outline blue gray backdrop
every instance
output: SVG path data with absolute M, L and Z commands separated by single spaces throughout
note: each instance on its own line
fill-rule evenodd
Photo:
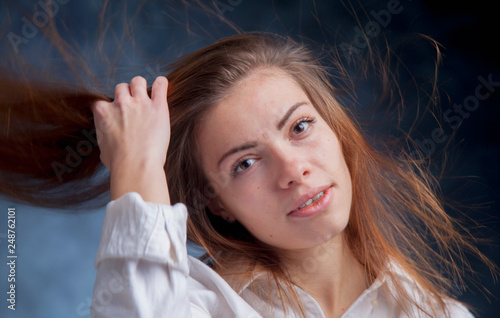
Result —
M 368 128 L 378 138 L 388 133 L 399 134 L 414 125 L 411 133 L 419 149 L 433 158 L 436 175 L 443 172 L 440 181 L 445 196 L 470 205 L 479 205 L 479 209 L 465 209 L 472 218 L 485 226 L 480 228 L 470 223 L 476 233 L 491 240 L 479 246 L 494 262 L 499 263 L 498 246 L 499 239 L 498 202 L 500 167 L 499 129 L 500 71 L 497 18 L 493 4 L 477 1 L 464 4 L 409 0 L 385 0 L 363 1 L 363 8 L 358 2 L 328 1 L 279 1 L 221 0 L 214 3 L 206 2 L 206 8 L 174 1 L 117 1 L 109 3 L 103 23 L 110 26 L 101 43 L 97 41 L 102 30 L 98 23 L 104 1 L 57 0 L 51 7 L 44 1 L 3 1 L 0 6 L 3 24 L 0 30 L 2 63 L 8 63 L 7 56 L 22 57 L 40 67 L 60 65 L 60 57 L 51 47 L 43 33 L 48 27 L 45 19 L 48 13 L 53 15 L 63 37 L 69 41 L 85 59 L 96 76 L 110 79 L 103 82 L 109 91 L 120 81 L 128 81 L 133 75 L 143 75 L 150 82 L 160 74 L 166 60 L 189 52 L 235 32 L 224 20 L 228 20 L 243 31 L 268 31 L 338 48 L 349 66 L 355 69 L 348 59 L 366 53 L 367 41 L 376 44 L 385 41 L 399 51 L 399 57 L 409 71 L 401 73 L 401 82 L 408 101 L 405 117 L 398 121 L 394 108 L 376 104 L 379 92 L 376 80 L 360 79 L 356 89 L 360 103 L 352 106 L 361 121 L 375 123 Z M 93 265 L 105 209 L 75 213 L 71 210 L 47 210 L 6 200 L 0 201 L 0 317 L 90 317 L 89 308 L 96 271 Z M 500 288 L 480 264 L 473 262 L 478 274 L 478 288 L 460 294 L 461 299 L 468 302 L 478 310 L 479 317 L 498 317 Z M 433 71 L 435 52 L 418 34 L 428 35 L 442 44 L 443 61 L 438 73 L 441 102 L 437 121 L 429 114 L 425 114 L 426 94 Z M 9 207 L 16 209 L 16 311 L 8 310 L 7 212 Z M 360 27 L 370 35 L 368 40 L 358 37 Z M 490 301 L 480 292 L 483 287 L 491 290 Z M 71 76 L 63 67 L 59 67 L 61 76 Z M 411 82 L 410 73 L 420 86 L 416 89 Z M 124 31 L 123 17 L 131 28 Z M 444 173 L 441 168 L 446 156 L 447 160 Z M 417 108 L 417 92 L 422 105 Z

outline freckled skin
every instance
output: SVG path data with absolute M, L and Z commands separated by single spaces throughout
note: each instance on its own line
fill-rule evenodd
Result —
M 238 220 L 258 239 L 278 249 L 288 250 L 313 248 L 333 238 L 340 240 L 340 234 L 347 225 L 351 205 L 352 193 L 351 179 L 337 137 L 317 112 L 304 92 L 296 82 L 280 70 L 266 69 L 255 73 L 237 84 L 230 95 L 226 96 L 209 114 L 201 126 L 198 138 L 203 160 L 203 169 L 219 190 L 217 199 L 210 204 L 213 213 Z M 289 217 L 289 213 L 300 196 L 315 188 L 332 185 L 333 199 L 326 209 L 313 217 L 300 219 Z M 218 161 L 229 149 L 248 142 L 255 142 L 256 146 L 229 156 L 218 167 Z M 303 101 L 308 103 L 297 108 L 285 123 L 279 131 L 276 126 L 293 104 Z M 303 118 L 314 118 L 315 122 L 299 124 Z M 218 179 L 209 176 L 226 175 L 224 184 Z M 247 160 L 238 166 L 239 160 Z M 235 165 L 238 172 L 233 175 Z

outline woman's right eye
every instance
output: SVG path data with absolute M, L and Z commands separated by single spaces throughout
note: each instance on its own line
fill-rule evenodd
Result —
M 235 164 L 233 167 L 232 171 L 232 175 L 234 176 L 239 173 L 249 168 L 256 160 L 257 159 L 248 158 L 250 159 L 244 159 L 237 162 Z

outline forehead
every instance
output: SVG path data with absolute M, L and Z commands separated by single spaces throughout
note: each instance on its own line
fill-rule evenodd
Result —
M 301 99 L 305 101 L 308 100 L 306 95 L 298 83 L 289 75 L 278 69 L 264 69 L 255 72 L 237 83 L 231 89 L 229 93 L 214 107 L 208 115 L 213 120 L 218 120 L 225 117 L 227 119 L 232 118 L 231 122 L 241 119 L 250 119 L 265 114 L 267 118 L 271 118 L 271 115 L 281 115 L 289 107 Z

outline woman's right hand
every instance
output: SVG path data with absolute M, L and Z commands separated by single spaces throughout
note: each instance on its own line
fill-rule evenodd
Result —
M 165 163 L 170 137 L 170 126 L 168 105 L 166 100 L 168 83 L 166 77 L 158 77 L 153 84 L 150 98 L 147 92 L 147 81 L 141 77 L 134 77 L 129 84 L 123 83 L 117 85 L 115 89 L 115 97 L 113 102 L 97 101 L 92 108 L 97 134 L 97 139 L 101 154 L 100 158 L 103 163 L 111 172 L 111 198 L 115 199 L 128 192 L 138 192 L 147 201 L 169 204 L 168 189 L 163 168 Z

